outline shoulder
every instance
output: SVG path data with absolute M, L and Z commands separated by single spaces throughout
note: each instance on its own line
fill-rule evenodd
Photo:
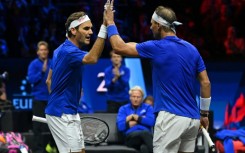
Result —
M 153 46 L 161 40 L 147 40 L 149 41 L 141 42 L 142 43 L 137 43 L 136 47 L 142 47 Z
M 128 110 L 131 106 L 131 104 L 129 103 L 127 104 L 126 104 L 120 107 L 123 108 L 121 109 Z
M 30 66 L 32 64 L 35 64 L 39 62 L 39 60 L 40 59 L 36 58 L 34 59 L 30 62 Z
M 112 66 L 109 66 L 105 68 L 105 72 L 107 72 L 111 70 L 112 68 Z
M 122 68 L 129 70 L 129 68 L 125 65 L 121 65 Z
M 153 109 L 153 107 L 149 104 L 143 102 L 142 105 L 143 107 L 149 109 Z

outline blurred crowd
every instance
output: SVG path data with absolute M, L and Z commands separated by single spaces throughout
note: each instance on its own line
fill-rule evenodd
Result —
M 177 28 L 177 35 L 193 43 L 199 50 L 204 59 L 238 59 L 245 58 L 245 33 L 243 20 L 245 17 L 245 0 L 200 0 L 202 1 L 193 0 L 115 0 L 115 9 L 116 23 L 119 28 L 119 32 L 126 41 L 134 41 L 138 42 L 151 39 L 150 22 L 152 11 L 159 5 L 169 6 L 175 10 L 179 21 L 184 24 Z M 47 41 L 50 46 L 51 56 L 54 49 L 64 41 L 65 37 L 65 28 L 64 24 L 67 17 L 72 12 L 81 10 L 86 12 L 94 23 L 93 28 L 94 32 L 92 41 L 96 39 L 97 33 L 102 22 L 102 14 L 104 7 L 105 0 L 88 0 L 90 1 L 74 0 L 70 1 L 66 0 L 0 0 L 0 57 L 5 58 L 36 57 L 36 45 L 38 41 L 43 40 Z M 109 52 L 104 52 L 102 57 L 109 57 Z M 105 49 L 111 49 L 108 42 Z

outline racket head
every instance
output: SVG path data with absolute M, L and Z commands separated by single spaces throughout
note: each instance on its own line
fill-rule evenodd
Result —
M 84 142 L 87 144 L 93 144 L 91 145 L 99 144 L 103 142 L 108 138 L 109 134 L 109 127 L 107 123 L 101 119 L 91 116 L 85 116 L 80 118 L 81 120 L 81 124 L 84 137 Z

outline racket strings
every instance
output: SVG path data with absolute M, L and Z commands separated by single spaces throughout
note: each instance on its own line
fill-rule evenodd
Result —
M 108 127 L 104 122 L 97 119 L 85 118 L 84 117 L 81 121 L 83 132 L 84 137 L 85 141 L 86 143 L 86 141 L 92 143 L 90 142 L 96 143 L 104 141 L 107 137 L 109 132 Z

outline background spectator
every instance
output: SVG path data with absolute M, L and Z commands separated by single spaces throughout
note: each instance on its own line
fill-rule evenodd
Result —
M 120 107 L 117 118 L 117 124 L 118 130 L 122 132 L 124 134 L 125 138 L 125 144 L 129 147 L 131 147 L 137 149 L 142 153 L 149 153 L 153 152 L 153 141 L 152 128 L 154 125 L 155 121 L 155 117 L 153 113 L 153 107 L 143 102 L 144 93 L 142 89 L 138 86 L 133 86 L 135 87 L 131 88 L 129 92 L 130 96 L 130 103 Z
M 176 13 L 180 14 L 179 19 L 180 22 L 184 23 L 184 26 L 179 28 L 178 33 L 179 37 L 189 41 L 195 45 L 206 60 L 219 59 L 230 59 L 226 53 L 223 44 L 226 34 L 225 32 L 229 26 L 234 25 L 236 29 L 238 37 L 244 37 L 245 33 L 244 26 L 245 26 L 241 19 L 245 18 L 245 1 L 235 0 L 204 0 L 200 1 L 192 0 L 187 0 L 183 3 L 179 3 L 179 0 L 152 1 L 132 0 L 115 0 L 115 15 L 117 24 L 119 28 L 119 32 L 126 40 L 135 42 L 150 39 L 151 35 L 151 31 L 147 28 L 150 24 L 152 13 L 149 11 L 153 9 L 158 5 L 167 5 L 178 11 Z M 93 28 L 98 32 L 102 18 L 99 14 L 103 11 L 103 1 L 93 0 L 87 2 L 75 0 L 71 1 L 57 0 L 17 0 L 13 1 L 5 0 L 0 1 L 0 12 L 2 15 L 0 18 L 0 38 L 4 43 L 8 53 L 0 56 L 2 58 L 11 57 L 35 57 L 35 46 L 40 39 L 47 41 L 50 45 L 50 56 L 52 56 L 54 49 L 58 47 L 58 45 L 64 41 L 65 32 L 64 31 L 65 28 L 63 23 L 72 10 L 76 11 L 83 10 L 92 18 L 97 18 L 92 22 L 94 23 Z M 110 56 L 108 52 L 104 52 L 101 57 L 108 57 Z M 105 47 L 106 50 L 110 50 L 110 46 L 108 43 Z M 94 34 L 91 41 L 95 41 L 95 36 Z
M 245 54 L 245 39 L 243 38 L 241 38 L 237 37 L 237 35 L 235 27 L 231 26 L 227 28 L 226 38 L 225 39 L 223 44 L 226 52 L 226 55 L 231 56 L 238 56 L 236 57 L 243 56 L 244 58 Z
M 33 104 L 32 111 L 33 115 L 41 117 L 45 117 L 45 113 L 44 112 L 45 108 L 47 105 L 49 94 L 48 89 L 46 85 L 46 80 L 49 70 L 49 68 L 51 64 L 51 59 L 48 58 L 49 51 L 48 47 L 48 43 L 44 41 L 40 41 L 37 45 L 37 55 L 38 57 L 32 61 L 31 62 L 28 67 L 28 80 L 30 84 L 31 82 L 32 88 Z M 36 153 L 44 153 L 46 144 L 42 144 L 44 143 L 42 135 L 42 132 L 48 132 L 49 130 L 47 124 L 45 124 L 38 122 L 33 122 L 33 129 L 35 145 L 32 150 Z
M 128 95 L 129 88 L 130 70 L 126 66 L 122 64 L 122 60 L 123 60 L 122 56 L 117 54 L 112 50 L 111 53 L 110 51 L 112 65 L 111 65 L 105 69 L 104 74 L 105 72 L 105 86 L 107 89 L 107 94 L 106 92 L 107 100 L 107 112 L 110 113 L 117 113 L 119 108 L 123 105 L 127 104 L 129 101 L 129 93 Z
M 148 104 L 152 106 L 154 105 L 154 100 L 153 96 L 149 95 L 146 97 L 145 98 L 143 101 L 143 102 Z

